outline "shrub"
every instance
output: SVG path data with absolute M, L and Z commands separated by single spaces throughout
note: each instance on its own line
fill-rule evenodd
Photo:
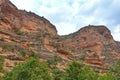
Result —
M 79 79 L 78 76 L 82 71 L 82 67 L 84 66 L 75 61 L 74 61 L 72 62 L 68 65 L 68 66 L 66 70 L 67 77 L 65 78 L 68 80 L 78 80 Z
M 14 32 L 18 35 L 21 35 L 25 32 L 22 32 L 19 28 L 15 28 Z
M 81 74 L 80 72 L 78 76 L 79 80 L 97 80 L 99 76 L 98 73 L 92 71 L 89 66 L 84 66 L 82 69 L 82 70 Z
M 90 68 L 89 66 L 86 66 L 79 63 L 75 61 L 73 61 L 73 62 L 69 64 L 67 69 L 66 70 L 66 75 L 67 73 L 66 80 L 97 80 L 99 76 L 98 73 L 93 72 Z
M 48 59 L 47 61 L 48 65 L 52 65 L 56 66 L 59 60 L 60 62 L 61 60 L 62 59 L 58 56 L 54 56 L 54 58 L 52 59 Z
M 53 69 L 52 68 L 53 78 L 55 80 L 65 80 L 64 76 L 65 78 L 65 72 L 64 72 L 61 70 L 57 68 Z
M 31 58 L 28 59 L 23 63 L 17 66 L 10 72 L 6 73 L 4 77 L 3 76 L 4 80 L 51 80 L 50 71 L 50 70 L 47 65 L 46 63 L 41 63 L 40 64 L 39 59 L 36 59 L 31 57 Z
M 99 76 L 98 80 L 115 80 L 115 77 L 110 73 L 106 73 L 105 75 L 101 76 Z
M 25 57 L 27 53 L 27 51 L 25 50 L 21 50 L 20 53 L 22 57 Z
M 116 80 L 120 80 L 120 60 L 118 60 L 116 65 L 110 68 L 110 73 L 112 73 L 114 75 L 115 79 Z
M 40 58 L 40 55 L 39 55 L 33 51 L 30 51 L 30 56 L 36 58 Z
M 0 72 L 4 71 L 3 70 L 3 65 L 5 57 L 4 56 L 0 56 Z

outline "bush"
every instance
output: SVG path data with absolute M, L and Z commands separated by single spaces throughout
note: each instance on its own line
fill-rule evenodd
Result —
M 66 73 L 61 70 L 57 68 L 53 69 L 52 68 L 53 78 L 55 80 L 64 80 L 65 78 L 64 79 L 65 75 L 65 74 Z
M 48 65 L 51 66 L 49 65 L 56 66 L 59 61 L 61 61 L 61 58 L 58 56 L 54 56 L 54 58 L 50 59 L 47 60 Z
M 68 66 L 66 70 L 67 78 L 65 79 L 70 80 L 78 80 L 79 79 L 78 76 L 82 71 L 82 67 L 84 66 L 75 61 L 74 61 L 72 62 L 71 62 Z
M 0 72 L 4 71 L 3 70 L 3 65 L 5 57 L 4 56 L 0 56 Z
M 32 58 L 30 58 L 23 63 L 15 67 L 12 71 L 5 74 L 4 79 L 5 80 L 51 80 L 50 71 L 50 70 L 47 65 L 46 63 L 41 63 L 40 64 L 39 59 L 37 59 L 30 57 Z
M 67 70 L 66 68 L 66 73 L 67 75 L 66 80 L 97 80 L 98 76 L 99 77 L 98 73 L 93 72 L 90 68 L 89 66 L 85 66 L 75 61 L 73 61 L 73 62 L 69 64 Z
M 14 31 L 17 35 L 21 35 L 25 32 L 22 32 L 19 28 L 15 28 L 15 31 Z
M 111 73 L 107 73 L 104 75 L 99 77 L 98 80 L 115 80 L 115 78 Z
M 27 52 L 26 50 L 21 50 L 20 53 L 21 56 L 24 57 L 26 56 Z
M 110 68 L 110 73 L 112 73 L 114 75 L 115 79 L 116 80 L 120 80 L 120 60 L 118 60 L 116 65 Z
M 82 70 L 81 74 L 80 72 L 78 76 L 79 80 L 97 80 L 99 76 L 98 73 L 92 71 L 89 66 L 84 66 L 82 69 Z
M 7 72 L 4 76 L 5 77 L 0 78 L 0 80 L 120 80 L 119 77 L 120 68 L 119 66 L 120 64 L 117 65 L 117 67 L 115 67 L 112 69 L 111 70 L 113 71 L 105 74 L 100 75 L 100 74 L 91 70 L 89 66 L 87 66 L 83 65 L 78 62 L 74 61 L 68 64 L 68 65 L 65 71 L 62 71 L 56 67 L 50 70 L 50 69 L 47 64 L 48 63 L 42 62 L 44 63 L 39 62 L 39 60 L 40 59 L 36 58 L 30 57 L 32 58 L 27 59 L 24 63 L 20 64 L 14 68 L 11 72 Z M 113 72 L 114 69 L 114 74 Z
M 40 55 L 39 54 L 34 52 L 35 51 L 30 51 L 29 53 L 31 57 L 38 58 L 40 58 Z

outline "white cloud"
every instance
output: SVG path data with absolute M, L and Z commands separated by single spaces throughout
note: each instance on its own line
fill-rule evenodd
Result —
M 58 34 L 63 35 L 75 32 L 76 31 L 78 30 L 74 27 L 72 26 L 76 26 L 74 24 L 65 22 L 60 23 L 54 24 L 56 25 L 58 30 Z
M 28 11 L 32 11 L 35 7 L 35 0 L 9 0 L 16 5 L 19 9 L 24 9 Z
M 112 34 L 114 39 L 118 41 L 120 41 L 120 24 L 118 25 L 114 28 L 114 29 Z
M 49 16 L 56 13 L 58 10 L 57 8 L 53 7 L 50 8 L 45 6 L 40 6 L 37 11 L 37 13 L 42 15 L 45 16 L 43 15 L 48 16 Z
M 113 30 L 113 28 L 114 26 L 119 24 L 120 18 L 118 17 L 120 13 L 120 5 L 117 4 L 120 2 L 120 0 L 11 0 L 18 8 L 22 9 L 26 9 L 27 11 L 31 11 L 36 13 L 41 16 L 43 16 L 49 20 L 55 25 L 56 25 L 58 32 L 61 35 L 70 33 L 75 31 L 84 26 L 89 25 L 87 24 L 96 25 L 106 25 L 109 29 Z M 116 40 L 118 40 L 118 38 L 119 32 L 112 31 L 110 31 L 114 33 L 113 35 Z

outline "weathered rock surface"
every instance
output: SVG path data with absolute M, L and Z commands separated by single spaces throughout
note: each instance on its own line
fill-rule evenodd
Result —
M 12 69 L 10 68 L 16 65 L 14 63 L 24 62 L 23 61 L 34 53 L 40 56 L 40 60 L 43 60 L 52 59 L 56 56 L 57 56 L 61 57 L 60 62 L 68 62 L 74 60 L 82 61 L 84 64 L 89 65 L 95 69 L 99 69 L 106 70 L 107 65 L 114 65 L 113 63 L 118 59 L 120 58 L 120 43 L 113 40 L 113 38 L 110 32 L 106 27 L 102 25 L 96 26 L 92 25 L 86 26 L 82 28 L 78 31 L 74 33 L 67 35 L 63 36 L 59 36 L 56 29 L 54 25 L 52 24 L 46 19 L 31 12 L 27 12 L 22 10 L 18 10 L 9 0 L 0 0 L 0 54 L 1 56 L 5 56 L 6 60 L 5 59 L 4 65 L 5 69 Z
M 93 66 L 106 67 L 107 65 L 111 66 L 109 65 L 114 65 L 114 61 L 119 58 L 120 54 L 118 53 L 120 53 L 120 49 L 119 44 L 118 44 L 114 41 L 112 36 L 110 32 L 107 28 L 108 27 L 106 27 L 102 25 L 98 26 L 91 25 L 87 26 L 86 26 L 82 28 L 78 31 L 75 33 L 61 37 L 60 41 L 62 46 L 59 46 L 59 50 L 61 47 L 61 51 L 62 49 L 66 51 L 66 50 L 69 51 L 68 54 L 71 53 L 72 53 L 72 57 L 78 60 L 83 60 L 85 64 L 88 64 L 92 66 L 95 65 Z M 68 49 L 65 49 L 66 48 Z

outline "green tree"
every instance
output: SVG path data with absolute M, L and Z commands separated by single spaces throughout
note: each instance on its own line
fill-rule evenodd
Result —
M 101 76 L 99 76 L 98 80 L 115 80 L 114 76 L 110 73 L 107 73 Z
M 74 61 L 72 62 L 68 65 L 68 66 L 66 70 L 66 74 L 67 74 L 66 80 L 79 80 L 78 74 L 79 75 L 81 72 L 82 74 L 82 67 L 84 66 L 75 61 Z
M 5 80 L 51 80 L 50 71 L 50 70 L 47 65 L 46 63 L 40 63 L 39 59 L 37 59 L 30 57 L 32 58 L 30 58 L 23 63 L 15 67 L 12 71 L 5 74 L 4 79 Z
M 66 77 L 65 74 L 66 73 L 61 70 L 57 68 L 54 69 L 52 69 L 53 77 L 54 80 L 65 80 L 64 76 L 65 77 Z
M 82 68 L 82 72 L 80 73 L 79 73 L 78 77 L 79 79 L 77 80 L 97 80 L 99 76 L 97 72 L 92 71 L 89 66 L 85 66 Z
M 120 60 L 118 60 L 116 65 L 111 68 L 110 69 L 110 73 L 112 73 L 114 75 L 115 79 L 116 80 L 120 80 Z
M 98 73 L 93 72 L 90 68 L 89 66 L 86 66 L 79 63 L 75 61 L 73 61 L 73 62 L 69 64 L 67 69 L 66 70 L 66 75 L 67 73 L 66 80 L 97 80 L 99 76 Z

